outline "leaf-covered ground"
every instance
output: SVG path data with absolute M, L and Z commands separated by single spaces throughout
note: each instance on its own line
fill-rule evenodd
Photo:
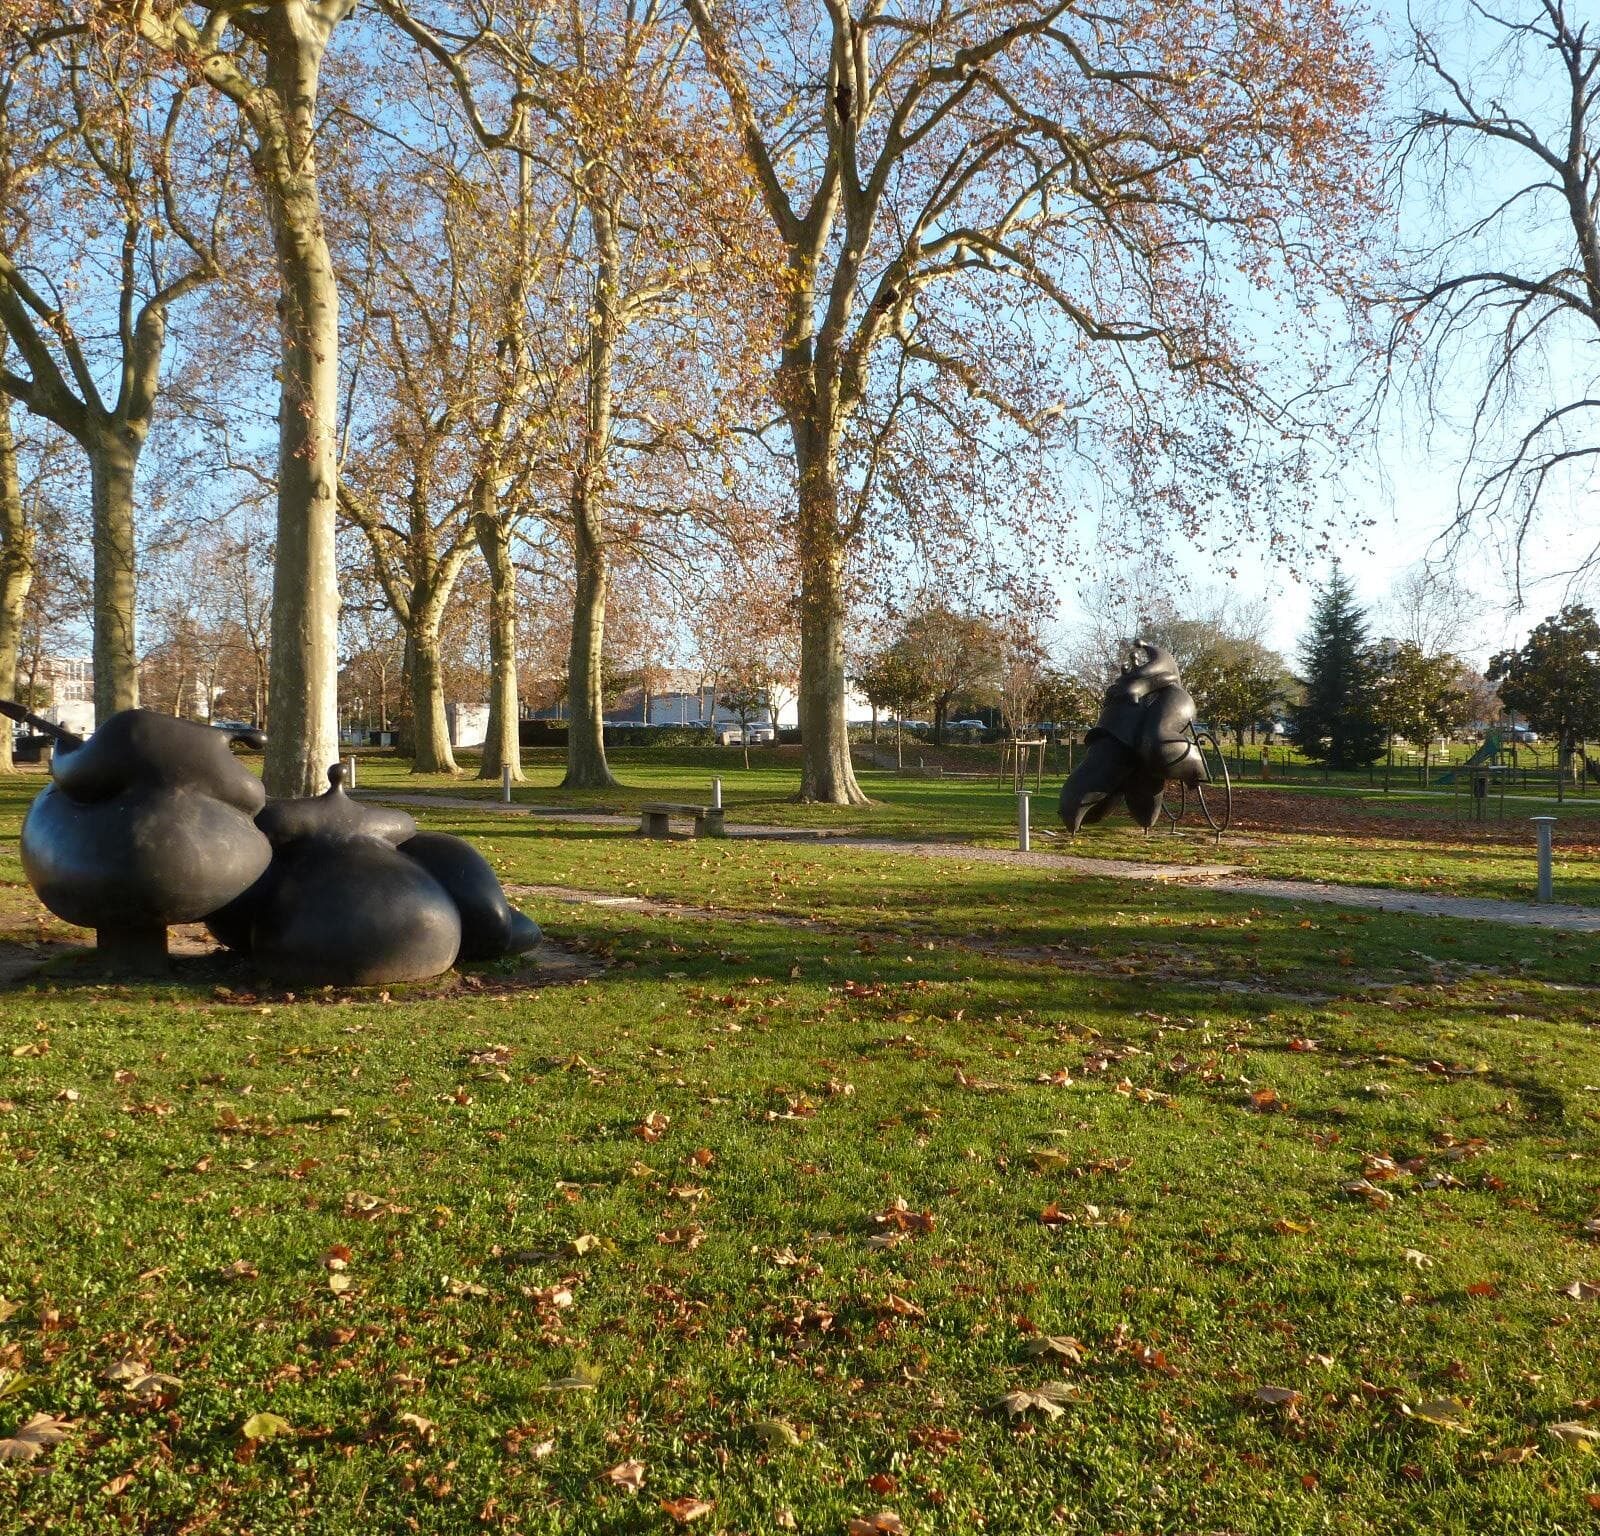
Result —
M 67 965 L 0 1004 L 0 1531 L 451 1532 L 850 1531 L 968 1532 L 1590 1531 L 1600 1484 L 1588 1426 L 1600 1428 L 1599 1049 L 1593 1028 L 1599 944 L 1586 937 L 1228 900 L 1209 894 L 819 847 L 638 843 L 612 832 L 439 815 L 432 824 L 475 836 L 513 881 L 691 902 L 713 915 L 527 900 L 547 930 L 601 967 L 586 984 L 549 987 L 510 967 L 429 988 L 288 997 L 224 961 L 190 961 L 171 985 L 85 985 Z M 30 895 L 0 890 L 0 928 L 38 932 Z
M 1347 775 L 1332 784 L 1241 781 L 1236 791 L 1234 827 L 1218 847 L 1191 810 L 1181 837 L 1159 831 L 1146 838 L 1120 814 L 1057 844 L 1047 836 L 1059 826 L 1054 805 L 1065 770 L 1047 775 L 1032 808 L 1037 844 L 1079 857 L 1242 866 L 1254 874 L 1500 899 L 1529 900 L 1536 882 L 1532 815 L 1555 814 L 1557 899 L 1574 902 L 1600 902 L 1600 788 L 1557 802 L 1532 796 L 1508 796 L 1482 825 L 1466 819 L 1467 802 L 1448 791 L 1383 793 L 1368 788 L 1366 775 Z M 730 818 L 737 822 L 851 832 L 895 839 L 942 839 L 1014 846 L 1016 809 L 1011 789 L 989 776 L 997 756 L 994 748 L 944 749 L 986 772 L 981 777 L 939 780 L 860 769 L 861 782 L 875 803 L 851 810 L 797 804 L 798 757 L 788 748 L 752 750 L 752 769 L 744 770 L 737 749 L 622 750 L 613 755 L 621 788 L 577 793 L 557 787 L 565 765 L 550 751 L 528 754 L 528 784 L 514 791 L 520 803 L 585 811 L 630 811 L 647 800 L 704 801 L 713 776 L 720 776 Z M 454 797 L 498 797 L 498 788 L 473 779 L 474 763 L 460 778 L 411 774 L 404 761 L 383 754 L 361 761 L 361 784 L 374 791 L 438 791 Z

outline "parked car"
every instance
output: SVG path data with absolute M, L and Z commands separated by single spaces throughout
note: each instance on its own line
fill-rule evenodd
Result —
M 1518 744 L 1537 745 L 1540 740 L 1539 734 L 1528 727 L 1522 726 L 1512 726 L 1509 733 L 1512 741 Z
M 719 747 L 738 746 L 743 744 L 743 732 L 739 726 L 718 726 L 715 732 L 715 738 Z
M 776 743 L 777 738 L 777 732 L 771 724 L 763 723 L 752 723 L 744 733 L 746 741 L 751 745 Z
M 983 732 L 989 730 L 986 722 L 980 719 L 972 718 L 965 718 L 947 722 L 947 728 L 954 730 Z

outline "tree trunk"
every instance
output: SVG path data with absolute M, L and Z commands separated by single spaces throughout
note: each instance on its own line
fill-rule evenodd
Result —
M 844 555 L 838 528 L 838 498 L 835 455 L 826 433 L 814 422 L 798 422 L 793 433 L 797 449 L 799 517 L 801 665 L 797 709 L 802 741 L 802 774 L 800 800 L 841 805 L 869 804 L 854 775 L 845 718 Z
M 35 541 L 23 507 L 9 399 L 0 394 L 0 697 L 15 700 L 19 651 L 25 601 L 33 580 Z M 0 775 L 14 772 L 12 733 L 9 720 L 0 722 Z
M 490 682 L 489 719 L 478 778 L 499 781 L 503 768 L 509 765 L 514 782 L 524 781 L 520 760 L 519 707 L 516 631 L 516 589 L 509 534 L 502 521 L 486 508 L 475 515 L 475 531 L 479 547 L 490 573 Z
M 112 424 L 89 435 L 85 441 L 91 472 L 93 572 L 92 577 L 92 622 L 93 691 L 97 725 L 119 710 L 135 707 L 139 703 L 138 662 L 134 631 L 136 574 L 133 493 L 140 443 L 125 431 Z
M 322 220 L 313 148 L 318 78 L 329 27 L 301 4 L 269 8 L 263 16 L 267 88 L 281 105 L 282 136 L 260 145 L 254 158 L 266 192 L 280 285 L 281 343 L 277 533 L 273 590 L 265 783 L 271 796 L 304 796 L 321 790 L 326 770 L 339 755 L 337 703 L 337 575 L 335 559 L 337 468 L 335 429 L 338 400 L 339 296 Z
M 605 758 L 603 728 L 603 629 L 609 573 L 604 545 L 596 535 L 597 514 L 582 494 L 575 498 L 575 577 L 572 628 L 569 659 L 567 772 L 562 787 L 572 789 L 610 788 L 617 785 Z
M 415 736 L 411 772 L 453 774 L 459 771 L 453 755 L 448 733 L 438 635 L 440 614 L 418 605 L 412 611 L 418 615 L 413 629 L 411 682 L 413 725 Z

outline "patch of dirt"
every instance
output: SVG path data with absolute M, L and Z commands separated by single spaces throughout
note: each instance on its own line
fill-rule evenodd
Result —
M 101 986 L 138 980 L 223 992 L 225 1000 L 249 1003 L 286 996 L 283 988 L 264 980 L 249 960 L 234 955 L 213 939 L 203 924 L 173 926 L 167 933 L 172 966 L 168 976 L 149 978 L 110 976 L 96 967 L 94 945 L 70 940 L 0 941 L 0 990 L 37 980 L 56 986 Z M 546 938 L 525 955 L 479 968 L 453 969 L 433 981 L 404 985 L 404 997 L 422 999 L 468 993 L 499 995 L 583 982 L 603 972 L 607 964 L 600 957 Z M 299 995 L 315 1000 L 335 1000 L 346 995 L 367 995 L 379 988 L 315 988 Z M 388 989 L 399 994 L 401 986 Z
M 1403 797 L 1386 810 L 1374 810 L 1370 801 L 1351 797 L 1235 784 L 1231 832 L 1294 833 L 1474 846 L 1486 843 L 1526 847 L 1531 841 L 1525 816 L 1508 812 L 1506 819 L 1472 823 L 1433 814 L 1408 814 Z M 1562 855 L 1600 855 L 1600 823 L 1572 820 L 1563 823 L 1561 839 Z

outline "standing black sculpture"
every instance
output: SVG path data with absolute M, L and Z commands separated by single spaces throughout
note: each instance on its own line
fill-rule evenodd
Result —
M 113 714 L 87 741 L 7 703 L 0 713 L 31 724 L 53 737 L 52 783 L 35 799 L 22 825 L 21 854 L 25 874 L 47 908 L 65 921 L 96 930 L 98 950 L 119 968 L 146 971 L 165 965 L 167 925 L 201 920 L 248 888 L 268 867 L 272 848 L 252 820 L 266 802 L 262 783 L 228 751 L 232 739 L 259 746 L 259 732 L 226 732 L 152 711 L 133 709 Z
M 1182 684 L 1176 662 L 1169 651 L 1146 640 L 1135 639 L 1119 678 L 1106 690 L 1099 719 L 1086 738 L 1084 756 L 1062 788 L 1059 814 L 1074 834 L 1083 825 L 1100 821 L 1121 797 L 1136 822 L 1148 832 L 1161 815 L 1164 787 L 1169 780 L 1198 787 L 1209 780 L 1206 765 L 1193 731 L 1196 704 Z
M 255 958 L 265 970 L 303 983 L 361 985 L 425 979 L 443 973 L 457 958 L 484 959 L 527 951 L 542 937 L 536 924 L 510 906 L 490 864 L 464 839 L 419 831 L 404 812 L 355 804 L 344 792 L 342 765 L 329 769 L 330 791 L 316 798 L 267 802 L 262 783 L 229 753 L 230 740 L 263 746 L 260 731 L 227 732 L 140 708 L 114 713 L 87 741 L 1 700 L 0 714 L 31 724 L 54 738 L 53 782 L 36 798 L 22 826 L 24 871 L 46 907 L 69 923 L 96 929 L 98 950 L 120 970 L 149 971 L 165 967 L 167 925 L 204 920 L 222 944 Z

